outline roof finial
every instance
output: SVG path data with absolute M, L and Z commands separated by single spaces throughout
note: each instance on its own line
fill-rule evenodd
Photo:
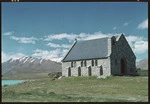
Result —
M 77 41 L 76 37 L 75 40 L 76 41 Z

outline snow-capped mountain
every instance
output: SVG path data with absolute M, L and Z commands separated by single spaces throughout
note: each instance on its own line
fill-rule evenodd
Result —
M 48 73 L 53 71 L 54 72 L 61 72 L 61 63 L 55 62 L 48 59 L 38 58 L 33 57 L 29 56 L 30 57 L 26 56 L 24 56 L 18 59 L 12 58 L 7 61 L 3 63 L 2 64 L 2 75 L 4 76 L 16 74 L 20 73 L 24 74 L 25 73 L 39 73 L 48 72 Z

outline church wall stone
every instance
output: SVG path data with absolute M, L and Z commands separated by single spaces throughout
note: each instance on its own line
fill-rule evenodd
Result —
M 92 60 L 86 60 L 76 61 L 72 61 L 73 63 L 76 62 L 76 66 L 72 67 L 71 66 L 71 62 L 63 62 L 62 67 L 62 76 L 68 76 L 68 70 L 70 67 L 71 71 L 71 76 L 78 76 L 78 69 L 80 66 L 81 72 L 81 76 L 89 76 L 89 68 L 91 68 L 91 76 L 99 76 L 101 75 L 100 73 L 100 69 L 104 71 L 102 71 L 103 73 L 102 75 L 105 76 L 109 76 L 111 74 L 110 69 L 110 59 L 109 58 L 105 59 L 93 59 L 95 63 L 95 60 L 97 60 L 97 64 L 98 63 L 96 67 L 94 62 L 94 66 L 92 66 Z M 82 67 L 81 66 L 81 61 L 86 61 L 87 65 Z

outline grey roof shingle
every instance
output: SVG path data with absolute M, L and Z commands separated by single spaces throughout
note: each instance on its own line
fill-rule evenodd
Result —
M 63 60 L 64 61 L 80 60 L 85 59 L 100 58 L 102 58 L 107 57 L 108 53 L 108 38 L 110 37 L 105 37 L 107 38 L 102 38 L 90 40 L 82 41 L 77 41 L 70 51 Z

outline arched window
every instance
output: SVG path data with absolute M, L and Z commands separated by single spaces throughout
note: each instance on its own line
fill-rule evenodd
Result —
M 101 65 L 100 68 L 100 75 L 103 75 L 103 69 Z
M 73 66 L 73 62 L 71 62 L 71 69 Z
M 83 67 L 83 61 L 81 61 L 81 67 Z
M 88 67 L 88 75 L 91 76 L 92 76 L 91 67 Z
M 81 76 L 81 69 L 82 68 L 78 67 L 78 76 Z
M 94 66 L 94 60 L 90 61 L 92 62 L 92 66 Z
M 97 60 L 95 60 L 95 66 L 99 65 L 98 64 Z
M 71 76 L 71 68 L 69 66 L 68 71 L 68 76 Z
M 84 61 L 84 65 L 86 68 L 87 64 L 86 61 Z
M 74 63 L 74 67 L 76 67 L 76 60 Z

